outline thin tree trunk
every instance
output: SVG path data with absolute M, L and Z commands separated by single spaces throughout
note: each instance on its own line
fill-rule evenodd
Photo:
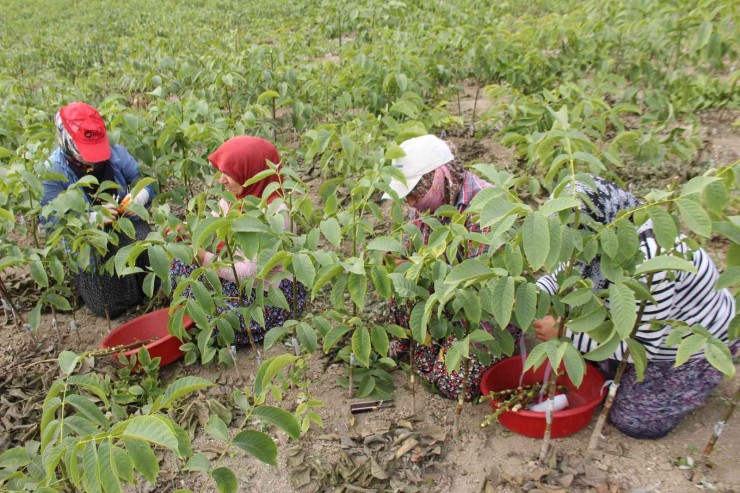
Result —
M 453 439 L 457 438 L 459 434 L 460 420 L 468 388 L 469 373 L 470 359 L 466 359 L 464 364 L 463 375 L 463 381 L 461 390 L 458 396 L 453 425 Z
M 708 460 L 714 449 L 715 445 L 723 431 L 726 425 L 732 417 L 736 407 L 738 399 L 740 398 L 740 386 L 736 391 L 728 409 L 727 410 L 722 420 L 717 422 L 714 427 L 713 432 L 702 454 L 701 458 L 694 471 L 692 479 L 694 483 L 699 483 L 703 475 L 704 468 Z
M 612 407 L 615 396 L 626 368 L 629 355 L 629 345 L 625 350 L 613 380 L 609 387 L 608 395 L 593 431 L 589 441 L 588 450 L 592 451 L 597 449 L 605 422 Z M 637 316 L 629 337 L 633 338 L 639 327 L 647 305 L 647 300 L 642 300 Z M 648 276 L 647 283 L 647 290 L 650 291 L 652 286 L 654 273 L 652 273 Z M 655 256 L 660 255 L 660 247 L 658 247 Z

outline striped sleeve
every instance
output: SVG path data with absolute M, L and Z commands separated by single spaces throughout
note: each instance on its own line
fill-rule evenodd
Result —
M 645 300 L 645 307 L 640 320 L 641 324 L 633 337 L 645 347 L 648 359 L 651 359 L 659 353 L 661 346 L 668 331 L 668 327 L 662 324 L 656 327 L 649 322 L 671 318 L 676 288 L 676 281 L 668 277 L 665 271 L 654 273 L 650 291 L 655 303 Z M 574 344 L 581 352 L 586 353 L 598 347 L 599 343 L 593 340 L 585 333 L 575 333 L 568 330 L 567 335 L 573 340 Z M 655 257 L 658 252 L 658 246 L 653 236 L 641 236 L 641 248 L 645 256 L 645 261 Z M 622 360 L 627 348 L 626 342 L 621 342 L 612 358 Z M 639 314 L 642 300 L 636 300 L 635 312 Z M 641 278 L 642 283 L 647 283 L 647 278 Z

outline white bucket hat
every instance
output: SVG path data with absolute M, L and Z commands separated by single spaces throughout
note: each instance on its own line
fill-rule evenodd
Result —
M 396 192 L 400 198 L 406 197 L 414 188 L 425 174 L 435 170 L 447 163 L 453 161 L 454 157 L 449 147 L 444 141 L 433 135 L 426 135 L 409 139 L 400 144 L 406 155 L 401 158 L 393 160 L 393 166 L 400 169 L 406 178 L 406 185 L 393 178 L 389 184 L 390 188 Z M 383 201 L 390 197 L 387 193 L 382 196 Z

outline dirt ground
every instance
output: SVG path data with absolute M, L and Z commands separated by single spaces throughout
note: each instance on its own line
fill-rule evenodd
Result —
M 312 396 L 325 404 L 319 410 L 324 428 L 314 426 L 297 444 L 280 432 L 276 434 L 279 452 L 278 466 L 274 469 L 240 453 L 228 454 L 221 463 L 234 469 L 239 480 L 239 491 L 268 491 L 272 493 L 320 491 L 539 492 L 695 492 L 699 487 L 724 492 L 740 491 L 740 471 L 737 458 L 740 453 L 740 429 L 737 418 L 726 427 L 712 456 L 713 468 L 707 471 L 705 484 L 696 486 L 686 479 L 690 472 L 680 466 L 687 456 L 697 458 L 739 384 L 739 380 L 721 382 L 705 407 L 689 416 L 667 437 L 653 441 L 636 440 L 625 436 L 607 424 L 601 452 L 592 456 L 585 453 L 593 424 L 571 437 L 555 440 L 555 451 L 546 468 L 535 461 L 542 442 L 509 432 L 498 425 L 480 428 L 489 408 L 487 404 L 465 404 L 458 440 L 452 440 L 452 422 L 455 404 L 417 385 L 415 413 L 405 372 L 395 371 L 394 408 L 357 415 L 355 424 L 350 426 L 348 393 L 336 383 L 345 370 L 337 364 L 324 369 L 325 359 L 316 355 L 309 360 L 308 374 Z M 92 316 L 84 307 L 77 311 L 78 330 L 70 333 L 71 314 L 58 314 L 58 329 L 51 328 L 51 315 L 44 314 L 40 330 L 33 336 L 38 354 L 24 355 L 24 360 L 53 358 L 63 349 L 82 351 L 95 348 L 108 331 L 107 321 Z M 702 116 L 701 136 L 705 146 L 695 163 L 696 167 L 732 163 L 740 157 L 740 138 L 733 125 L 740 113 L 725 111 Z M 161 371 L 164 381 L 189 373 L 220 382 L 215 392 L 223 395 L 238 387 L 250 386 L 258 365 L 251 350 L 240 351 L 237 369 L 186 367 L 180 361 Z M 475 140 L 464 135 L 451 138 L 469 160 L 512 166 L 512 152 L 490 139 Z M 9 372 L 27 349 L 31 336 L 0 320 L 0 367 Z M 130 491 L 165 492 L 181 487 L 200 488 L 203 479 L 196 474 L 179 472 L 171 458 L 165 457 L 158 487 L 143 483 Z M 218 445 L 199 432 L 194 441 L 194 449 L 215 456 Z M 293 411 L 297 405 L 295 391 L 290 391 L 279 405 Z M 112 322 L 114 327 L 144 312 L 142 307 Z M 469 94 L 461 102 L 464 111 L 472 111 Z M 413 440 L 418 443 L 399 456 L 401 449 Z M 479 102 L 478 111 L 485 111 L 491 102 Z M 286 350 L 279 347 L 273 348 L 267 356 Z
M 540 466 L 536 460 L 542 442 L 507 431 L 497 424 L 482 429 L 481 425 L 490 409 L 487 403 L 465 405 L 458 440 L 452 440 L 452 425 L 455 403 L 432 393 L 417 384 L 415 414 L 407 376 L 402 370 L 394 372 L 395 391 L 393 408 L 357 415 L 355 425 L 350 425 L 347 390 L 337 384 L 345 369 L 337 364 L 324 369 L 325 359 L 317 355 L 309 359 L 308 375 L 312 397 L 325 403 L 318 411 L 324 422 L 323 429 L 315 426 L 297 443 L 279 431 L 276 435 L 279 451 L 278 468 L 263 464 L 241 453 L 227 454 L 221 464 L 231 467 L 237 474 L 241 491 L 269 491 L 276 493 L 299 491 L 411 491 L 448 492 L 509 491 L 554 492 L 691 492 L 698 488 L 686 479 L 689 472 L 678 467 L 680 459 L 690 456 L 696 458 L 726 409 L 726 399 L 732 396 L 738 384 L 737 379 L 720 383 L 705 407 L 689 416 L 668 437 L 653 441 L 631 439 L 607 424 L 601 451 L 594 456 L 585 453 L 593 424 L 572 436 L 554 441 L 555 452 L 547 467 Z M 406 431 L 412 431 L 423 446 L 422 437 L 434 446 L 425 448 L 432 455 L 424 455 L 419 446 L 397 459 L 381 462 L 382 454 L 373 456 L 388 473 L 385 481 L 362 476 L 346 479 L 342 474 L 348 463 L 358 470 L 369 458 L 368 437 L 392 437 Z M 107 330 L 106 320 L 92 317 L 84 307 L 78 311 L 79 334 L 69 332 L 69 314 L 59 314 L 59 333 L 52 332 L 50 318 L 46 316 L 36 339 L 55 347 L 80 351 L 95 348 Z M 229 394 L 233 389 L 251 385 L 258 364 L 250 349 L 239 352 L 238 368 L 221 369 L 214 367 L 184 366 L 180 361 L 162 370 L 163 381 L 189 374 L 199 375 L 221 384 L 208 394 Z M 712 456 L 714 467 L 707 472 L 707 480 L 718 492 L 736 492 L 740 479 L 737 461 L 740 430 L 736 422 L 729 422 Z M 167 457 L 162 466 L 159 486 L 155 488 L 143 483 L 131 491 L 169 491 L 181 487 L 199 487 L 204 479 L 196 474 L 177 472 L 175 462 Z M 7 324 L 0 329 L 0 338 L 9 342 L 0 352 L 0 366 L 12 365 L 26 336 Z M 194 449 L 213 457 L 220 446 L 199 432 L 194 441 Z M 288 391 L 283 402 L 271 402 L 292 411 L 297 406 L 296 391 Z M 275 346 L 266 356 L 276 355 L 287 349 Z M 39 351 L 38 359 L 55 356 Z M 131 317 L 126 316 L 114 321 L 116 326 Z

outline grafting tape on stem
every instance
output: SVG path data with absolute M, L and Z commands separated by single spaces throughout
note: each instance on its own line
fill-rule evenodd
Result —
M 552 419 L 554 407 L 554 400 L 555 399 L 552 398 L 548 399 L 548 405 L 545 413 L 546 421 L 547 425 L 552 423 Z
M 609 387 L 608 395 L 612 398 L 616 395 L 619 385 L 619 384 L 613 381 L 612 381 Z
M 295 337 L 291 337 L 291 342 L 294 352 L 296 356 L 299 356 L 301 352 L 300 349 L 300 345 L 298 339 Z
M 715 424 L 714 428 L 714 432 L 715 436 L 719 437 L 722 433 L 725 427 L 725 421 L 719 421 Z
M 353 366 L 357 366 L 357 361 L 355 356 L 354 353 L 351 353 L 350 356 L 350 365 Z

